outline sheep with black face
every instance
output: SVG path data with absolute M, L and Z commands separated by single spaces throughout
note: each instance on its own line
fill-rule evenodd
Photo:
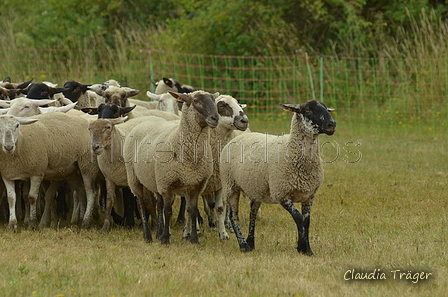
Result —
M 294 112 L 289 135 L 277 136 L 260 133 L 247 133 L 236 137 L 225 146 L 222 151 L 220 169 L 224 201 L 228 201 L 231 210 L 230 219 L 241 250 L 246 252 L 254 249 L 254 235 L 256 215 L 261 203 L 280 204 L 291 214 L 297 226 L 298 232 L 298 251 L 308 255 L 313 254 L 310 248 L 308 236 L 310 220 L 310 212 L 314 197 L 324 178 L 324 173 L 319 151 L 318 136 L 323 133 L 331 135 L 336 131 L 336 123 L 330 114 L 330 110 L 321 102 L 314 100 L 301 104 L 283 104 L 282 107 L 286 110 Z M 239 197 L 242 191 L 251 202 L 249 233 L 246 240 L 241 233 L 238 216 Z M 302 203 L 302 214 L 295 208 L 294 203 Z

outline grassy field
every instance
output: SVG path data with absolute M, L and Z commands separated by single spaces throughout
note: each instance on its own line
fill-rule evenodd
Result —
M 161 246 L 159 242 L 144 244 L 141 228 L 128 229 L 115 227 L 106 235 L 99 233 L 99 224 L 91 230 L 81 230 L 76 227 L 30 231 L 22 227 L 20 233 L 6 232 L 6 224 L 0 225 L 0 296 L 332 296 L 443 296 L 448 290 L 448 263 L 447 246 L 448 230 L 447 197 L 448 159 L 447 140 L 440 137 L 435 141 L 432 137 L 388 135 L 380 137 L 364 129 L 358 133 L 345 131 L 341 126 L 334 136 L 320 136 L 326 173 L 325 181 L 317 194 L 311 217 L 310 238 L 314 256 L 309 257 L 296 253 L 297 234 L 294 222 L 288 213 L 278 205 L 262 205 L 262 214 L 257 226 L 254 252 L 241 253 L 233 233 L 229 242 L 220 242 L 217 233 L 202 225 L 201 246 L 195 246 L 182 239 L 182 226 L 173 225 L 171 246 Z M 376 278 L 383 276 L 386 280 L 353 280 L 351 272 L 375 273 Z M 248 204 L 242 199 L 241 219 L 247 236 Z M 428 273 L 428 280 L 414 279 L 419 272 Z M 406 280 L 408 270 L 412 279 Z

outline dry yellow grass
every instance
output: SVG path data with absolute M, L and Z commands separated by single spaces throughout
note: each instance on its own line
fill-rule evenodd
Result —
M 311 247 L 316 255 L 309 257 L 296 253 L 297 232 L 291 216 L 278 205 L 262 205 L 262 215 L 257 224 L 255 251 L 242 254 L 232 233 L 230 241 L 220 242 L 216 233 L 203 226 L 200 247 L 181 239 L 183 227 L 173 225 L 171 246 L 162 246 L 157 242 L 150 244 L 144 244 L 141 228 L 130 230 L 114 227 L 109 234 L 103 235 L 98 231 L 100 225 L 90 230 L 80 230 L 76 227 L 44 230 L 35 232 L 24 229 L 18 233 L 6 232 L 6 224 L 0 225 L 0 296 L 444 296 L 448 290 L 448 265 L 447 244 L 448 232 L 447 197 L 448 161 L 447 141 L 440 138 L 436 141 L 409 136 L 378 137 L 367 133 L 346 133 L 339 131 L 333 137 L 321 136 L 321 144 L 331 141 L 323 147 L 323 159 L 327 162 L 334 160 L 339 146 L 339 156 L 334 162 L 325 164 L 326 178 L 317 196 L 312 212 L 310 232 Z M 356 272 L 372 272 L 376 269 L 385 273 L 386 280 L 344 280 L 345 272 L 352 269 Z M 428 280 L 414 283 L 410 280 L 393 279 L 392 271 L 400 269 L 402 273 L 431 272 Z M 247 235 L 248 204 L 241 200 L 243 232 Z M 359 151 L 362 155 L 360 162 L 348 163 L 359 158 Z

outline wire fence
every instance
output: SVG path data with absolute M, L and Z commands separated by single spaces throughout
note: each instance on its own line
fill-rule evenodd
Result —
M 413 59 L 393 59 L 389 58 L 373 59 L 354 57 L 314 56 L 310 57 L 305 53 L 289 56 L 277 56 L 255 57 L 187 54 L 155 50 L 138 49 L 126 51 L 108 52 L 89 49 L 75 51 L 49 50 L 43 51 L 20 49 L 17 54 L 0 53 L 3 62 L 0 66 L 6 76 L 25 79 L 33 78 L 37 81 L 49 80 L 62 85 L 67 79 L 74 79 L 86 83 L 99 83 L 112 78 L 118 80 L 122 85 L 140 89 L 140 99 L 145 99 L 146 90 L 154 90 L 151 82 L 166 77 L 171 77 L 198 89 L 229 94 L 248 105 L 247 113 L 251 116 L 251 122 L 283 131 L 289 126 L 290 114 L 280 108 L 279 103 L 301 103 L 313 98 L 325 102 L 328 106 L 336 109 L 335 117 L 339 126 L 351 131 L 359 129 L 380 134 L 388 132 L 408 134 L 412 133 L 429 134 L 434 138 L 440 137 L 448 125 L 448 61 L 436 57 Z
M 248 113 L 262 121 L 284 122 L 288 124 L 289 118 L 279 107 L 279 103 L 301 103 L 310 99 L 317 99 L 336 109 L 338 121 L 343 123 L 351 130 L 361 127 L 378 132 L 423 133 L 430 134 L 437 138 L 448 126 L 448 66 L 447 61 L 435 58 L 429 59 L 407 59 L 401 60 L 322 56 L 310 57 L 305 53 L 292 56 L 249 57 L 197 55 L 157 51 L 147 51 L 150 57 L 151 75 L 153 79 L 163 76 L 169 76 L 196 87 L 228 94 L 249 105 Z

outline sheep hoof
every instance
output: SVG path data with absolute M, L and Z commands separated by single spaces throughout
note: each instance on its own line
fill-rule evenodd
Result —
M 219 234 L 220 241 L 221 240 L 229 240 L 230 238 L 227 232 L 223 232 Z
M 102 235 L 103 234 L 107 234 L 108 233 L 110 228 L 108 224 L 106 227 L 106 224 L 104 224 L 101 230 Z
M 17 232 L 18 230 L 17 221 L 12 221 L 14 222 L 10 222 L 8 225 L 7 229 L 13 231 Z
M 313 256 L 313 252 L 309 249 L 308 250 L 304 250 L 297 248 L 298 252 L 308 256 Z
M 191 237 L 190 240 L 190 242 L 194 244 L 198 244 L 199 246 L 200 243 L 198 238 L 197 237 L 193 238 L 195 237 Z
M 30 230 L 36 230 L 37 228 L 37 221 L 35 220 L 30 220 L 28 227 Z
M 90 222 L 84 221 L 83 220 L 81 227 L 81 228 L 85 229 L 89 229 L 90 225 Z
M 247 243 L 244 243 L 240 244 L 240 250 L 243 252 L 248 252 L 252 251 L 252 249 Z
M 169 245 L 170 243 L 169 236 L 168 238 L 166 237 L 161 237 L 161 244 L 164 245 Z

